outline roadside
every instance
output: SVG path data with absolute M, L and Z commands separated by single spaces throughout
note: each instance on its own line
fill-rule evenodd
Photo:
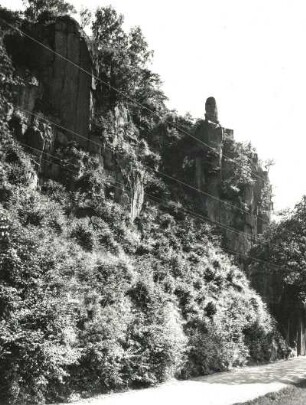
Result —
M 174 380 L 153 388 L 137 390 L 120 393 L 99 396 L 74 402 L 75 405 L 157 405 L 167 405 L 171 404 L 182 405 L 187 405 L 191 403 L 194 405 L 231 405 L 245 403 L 248 405 L 269 405 L 273 403 L 271 398 L 262 398 L 257 401 L 271 400 L 268 402 L 246 402 L 271 393 L 275 393 L 280 396 L 285 395 L 287 390 L 290 398 L 292 388 L 298 394 L 306 385 L 305 381 L 300 387 L 294 387 L 293 384 L 297 384 L 306 379 L 306 357 L 299 357 L 285 361 L 281 361 L 267 365 L 250 367 L 235 369 L 229 372 L 217 373 L 209 376 L 201 377 L 185 381 L 180 381 Z M 291 403 L 285 402 L 277 402 L 277 405 L 291 405 Z M 292 405 L 306 404 L 306 400 L 303 402 L 292 402 Z M 305 389 L 305 399 L 306 397 L 306 387 Z
M 306 405 L 306 381 L 302 382 L 284 389 L 278 392 L 268 394 L 264 396 L 254 400 L 241 403 L 234 405 Z

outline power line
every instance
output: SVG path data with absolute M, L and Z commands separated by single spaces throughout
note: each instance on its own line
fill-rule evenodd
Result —
M 195 218 L 196 219 L 201 219 L 206 222 L 210 222 L 210 223 L 219 227 L 230 231 L 231 232 L 241 235 L 245 237 L 248 242 L 249 240 L 248 238 L 252 239 L 252 235 L 250 235 L 242 231 L 238 231 L 237 229 L 225 225 L 220 222 L 211 220 L 210 218 L 191 210 L 181 207 L 179 207 L 178 210 L 182 211 Z M 150 199 L 155 200 L 160 203 L 166 202 L 161 199 L 146 192 L 144 193 L 149 196 Z M 171 201 L 169 202 L 173 202 L 175 201 Z
M 40 149 L 30 146 L 27 144 L 20 142 L 19 142 L 21 145 L 34 151 L 42 153 L 43 156 L 44 154 L 51 157 L 51 158 L 59 160 L 61 163 L 62 161 L 62 159 L 58 157 L 57 156 L 44 151 L 41 151 Z M 56 162 L 57 165 L 61 167 L 75 175 L 77 174 L 77 171 L 75 171 L 60 163 Z M 46 162 L 51 164 L 55 162 L 51 160 L 48 160 L 42 156 L 42 160 L 43 160 Z M 108 185 L 110 185 L 114 186 L 114 183 L 112 182 L 106 182 L 108 181 L 104 182 Z M 125 186 L 121 183 L 119 183 L 115 181 L 115 183 L 122 184 L 120 185 Z M 122 189 L 120 190 L 124 191 L 126 190 Z M 36 160 L 35 163 L 37 164 Z
M 188 214 L 189 215 L 194 218 L 200 220 L 204 223 L 210 222 L 213 225 L 241 235 L 245 237 L 246 241 L 250 241 L 247 238 L 251 236 L 245 233 L 237 230 L 231 227 L 226 226 L 217 221 L 214 221 L 209 218 L 188 209 L 181 207 L 176 207 L 178 210 Z M 221 250 L 226 251 L 234 255 L 244 257 L 253 261 L 270 265 L 278 269 L 282 269 L 284 268 L 272 262 L 262 259 L 256 258 L 252 256 L 237 252 L 229 248 L 223 248 L 222 246 Z M 158 197 L 152 195 L 145 191 L 145 195 L 147 195 L 150 200 L 162 204 L 166 201 Z M 126 189 L 117 186 L 112 182 L 106 182 L 107 185 L 110 185 L 122 191 L 126 191 Z M 35 151 L 42 152 L 41 150 L 30 146 L 21 142 L 20 144 Z M 74 171 L 59 163 L 55 163 L 62 167 L 66 170 L 76 174 Z M 62 160 L 54 155 L 44 152 L 43 152 L 49 156 L 57 159 L 58 160 Z M 125 185 L 119 182 L 114 182 L 120 185 L 126 187 Z M 54 163 L 51 161 L 49 161 L 44 158 L 48 163 Z
M 21 33 L 28 38 L 62 59 L 71 64 L 78 69 L 92 78 L 92 77 L 99 81 L 127 99 L 141 108 L 146 110 L 160 119 L 163 119 L 158 113 L 139 102 L 120 90 L 105 81 L 99 77 L 90 72 L 64 56 L 49 47 L 33 37 L 22 30 L 9 23 L 0 17 L 1 21 L 11 28 Z M 220 155 L 220 153 L 213 147 L 204 142 L 200 139 L 193 135 L 188 132 L 183 128 L 166 120 L 166 122 L 184 134 L 192 138 L 206 147 L 216 152 Z M 238 162 L 237 162 L 228 156 L 224 154 L 221 155 L 226 158 L 231 162 L 239 166 Z M 254 176 L 264 181 L 266 180 L 263 178 L 253 171 L 252 171 Z
M 227 226 L 217 221 L 214 221 L 207 217 L 195 212 L 185 208 L 180 207 L 179 209 L 182 211 L 199 219 L 200 218 L 217 226 L 235 233 L 238 234 L 242 235 L 248 238 L 252 238 L 252 236 L 229 226 Z M 20 143 L 20 144 L 33 150 L 37 152 L 44 153 L 48 156 L 49 156 L 58 160 L 60 161 L 62 160 L 58 157 L 52 154 L 45 152 L 43 152 L 39 149 L 28 145 L 24 143 Z M 164 203 L 164 201 L 158 197 L 152 195 L 145 191 L 144 193 L 151 199 L 157 200 L 162 203 Z M 77 173 L 68 168 L 64 165 L 60 163 L 55 163 L 67 170 L 73 173 L 73 175 Z M 114 183 L 121 185 L 123 187 L 127 187 L 123 183 L 117 182 Z M 115 185 L 111 182 L 105 182 L 109 185 Z M 123 188 L 120 190 L 125 191 Z M 52 163 L 52 160 L 48 162 Z
M 126 94 L 93 74 L 75 63 L 69 59 L 60 54 L 34 38 L 20 29 L 9 23 L 0 17 L 1 21 L 11 28 L 21 33 L 33 41 L 59 57 L 77 68 L 84 73 L 85 73 L 111 88 L 119 94 L 120 94 L 140 107 L 150 112 L 160 119 L 162 118 L 159 114 L 135 100 Z M 216 149 L 194 136 L 187 132 L 182 128 L 170 122 L 165 121 L 186 135 L 191 137 L 206 147 L 216 152 Z M 210 220 L 208 217 L 204 217 L 197 214 L 197 218 L 201 218 L 225 229 L 233 231 L 240 234 L 249 235 L 242 232 L 238 231 L 233 228 L 225 226 L 219 222 Z M 184 185 L 189 187 L 193 187 L 177 179 L 173 177 L 160 172 L 160 174 L 164 175 L 170 178 L 174 179 Z M 238 162 L 235 161 L 231 158 L 223 154 L 223 157 L 227 158 L 231 162 L 239 166 Z M 265 181 L 266 180 L 255 173 L 252 173 L 261 180 Z M 190 215 L 192 215 L 191 211 L 187 210 L 183 210 Z M 237 209 L 241 209 L 232 204 L 228 203 L 234 207 Z M 219 199 L 218 198 L 219 202 L 226 203 L 225 201 Z M 205 193 L 201 190 L 193 188 L 200 192 Z M 245 210 L 246 214 L 253 215 L 249 213 L 249 212 Z M 210 195 L 216 199 L 217 197 Z M 86 138 L 87 142 L 89 140 Z M 60 159 L 54 156 L 53 157 Z
M 242 234 L 246 236 L 251 236 L 243 232 L 238 231 L 230 227 L 226 227 L 222 224 L 218 222 L 214 221 L 195 212 L 178 206 L 178 210 L 185 212 L 196 219 L 200 219 L 201 220 L 205 223 L 207 222 L 211 222 L 212 224 L 231 231 L 232 232 L 234 231 L 239 234 Z M 266 260 L 253 257 L 253 256 L 243 254 L 238 252 L 231 249 L 222 247 L 221 249 L 235 255 L 242 256 L 246 258 L 250 259 L 259 263 L 263 263 L 271 265 L 276 268 L 280 269 L 284 269 L 282 267 L 276 264 Z M 164 201 L 158 197 L 152 196 L 146 192 L 145 193 L 151 198 L 149 199 L 155 200 L 160 203 L 164 203 Z M 248 241 L 247 237 L 246 240 Z
M 221 199 L 209 193 L 195 187 L 179 179 L 162 172 L 158 170 L 153 170 L 154 172 L 160 175 L 177 182 L 191 189 L 211 198 L 217 201 L 233 208 L 262 221 L 264 223 L 268 223 L 270 222 L 257 215 L 253 214 L 248 211 L 229 202 Z M 99 147 L 103 147 L 113 153 L 114 151 L 110 148 L 105 145 L 102 145 L 102 143 L 97 142 L 80 134 L 61 125 L 51 120 L 34 113 L 23 108 L 17 106 L 16 108 L 21 111 L 30 115 L 42 121 L 44 121 L 57 127 L 62 130 L 72 134 L 73 135 L 85 140 L 86 142 L 90 142 Z M 145 165 L 143 166 L 147 167 L 151 170 L 153 169 L 146 165 Z M 119 151 L 115 152 L 119 154 L 123 153 Z
M 27 144 L 20 142 L 19 142 L 21 145 L 32 150 L 36 152 L 40 152 L 46 155 L 52 157 L 50 158 L 56 159 L 60 161 L 61 161 L 61 159 L 55 155 L 49 153 L 44 151 L 43 153 L 40 149 L 32 147 Z M 55 163 L 57 164 L 62 167 L 66 170 L 72 172 L 70 173 L 76 174 L 76 172 L 72 170 L 65 165 L 59 163 Z M 45 159 L 42 155 L 42 159 L 47 162 L 50 163 L 54 163 L 52 160 L 49 160 Z M 39 163 L 35 161 L 36 165 L 37 164 Z
M 269 222 L 270 221 L 265 220 L 261 217 L 257 215 L 253 214 L 248 211 L 229 202 L 221 199 L 213 195 L 195 187 L 179 179 L 164 173 L 156 170 L 155 172 L 160 174 L 187 187 L 196 191 L 204 195 L 208 196 L 217 201 L 234 208 L 255 218 L 259 219 L 263 222 L 268 224 Z
M 279 269 L 284 269 L 283 267 L 267 260 L 258 258 L 255 258 L 252 256 L 241 253 L 238 252 L 228 248 L 222 248 L 223 250 L 228 252 L 231 254 L 238 256 L 243 257 L 247 259 L 250 259 L 259 263 L 263 263 L 265 264 L 272 265 L 272 267 Z

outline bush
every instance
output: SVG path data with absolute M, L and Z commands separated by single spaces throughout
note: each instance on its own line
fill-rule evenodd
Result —
M 78 358 L 78 351 L 74 346 L 72 331 L 74 327 L 73 320 L 70 315 L 69 301 L 67 301 L 67 292 L 69 285 L 65 284 L 61 270 L 67 266 L 68 256 L 64 260 L 61 247 L 44 233 L 37 234 L 33 229 L 24 230 L 18 223 L 11 223 L 9 246 L 5 254 L 0 256 L 1 278 L 0 306 L 1 310 L 0 336 L 1 344 L 1 366 L 0 371 L 2 400 L 12 404 L 24 404 L 43 403 L 53 390 L 58 395 L 69 364 L 76 362 Z
M 126 332 L 129 319 L 129 303 L 124 299 L 118 300 L 110 305 L 107 304 L 102 306 L 97 303 L 91 306 L 79 334 L 79 344 L 82 352 L 82 356 L 77 367 L 75 365 L 71 371 L 74 385 L 78 391 L 82 390 L 92 392 L 106 392 L 113 389 L 121 388 L 127 385 L 122 372 L 125 355 L 123 344 L 126 338 Z
M 173 161 L 173 147 L 180 149 L 174 165 L 178 168 L 188 145 L 185 138 L 169 125 L 168 118 L 191 130 L 192 120 L 171 114 L 162 122 L 156 117 L 165 111 L 163 95 L 159 88 L 159 78 L 146 68 L 150 53 L 139 29 L 132 30 L 128 36 L 123 31 L 121 17 L 110 8 L 98 9 L 93 29 L 99 48 L 94 57 L 100 75 L 106 83 L 118 82 L 122 88 L 158 112 L 155 119 L 137 105 L 123 105 L 121 97 L 100 83 L 95 92 L 95 114 L 91 132 L 102 141 L 100 158 L 83 150 L 75 141 L 62 146 L 57 141 L 49 143 L 64 169 L 61 184 L 41 176 L 39 180 L 31 158 L 14 139 L 22 134 L 20 121 L 13 117 L 9 130 L 6 114 L 12 109 L 7 99 L 14 83 L 14 70 L 0 38 L 0 63 L 6 87 L 0 89 L 0 207 L 9 219 L 9 229 L 0 241 L 0 402 L 15 405 L 60 401 L 73 396 L 156 384 L 172 377 L 188 377 L 227 369 L 250 361 L 262 361 L 284 355 L 284 344 L 275 331 L 275 326 L 260 299 L 249 286 L 245 276 L 221 249 L 220 239 L 209 225 L 188 216 L 181 202 L 168 201 L 173 197 L 183 196 L 182 201 L 192 200 L 191 195 L 163 182 L 154 172 L 158 165 Z M 235 159 L 242 163 L 242 170 L 228 172 L 236 188 L 254 183 L 250 169 L 253 158 L 253 148 L 234 145 L 230 141 L 227 145 Z M 131 199 L 139 180 L 152 193 L 163 198 L 163 204 L 152 203 L 146 197 L 139 217 L 131 224 L 130 211 Z M 64 1 L 53 1 L 49 9 L 46 0 L 38 10 L 32 0 L 26 13 L 34 20 L 58 14 L 57 6 L 69 7 Z M 185 168 L 188 175 L 194 170 L 193 162 L 185 160 Z M 232 192 L 231 181 L 223 184 L 227 193 Z M 287 274 L 289 281 L 298 276 L 295 272 Z M 43 28 L 38 20 L 35 31 Z M 27 22 L 28 30 L 33 24 Z
M 178 375 L 184 364 L 186 344 L 187 342 L 186 337 L 183 331 L 182 319 L 177 307 L 174 303 L 170 302 L 158 287 L 154 285 L 153 281 L 147 273 L 145 278 L 135 284 L 129 292 L 134 306 L 132 319 L 127 330 L 126 353 L 124 364 L 124 373 L 130 385 L 136 387 L 153 385 Z

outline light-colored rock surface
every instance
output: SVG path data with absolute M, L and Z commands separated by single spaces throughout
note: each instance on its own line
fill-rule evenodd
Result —
M 174 404 L 177 405 L 231 405 L 247 401 L 272 392 L 278 391 L 293 383 L 306 379 L 306 357 L 298 357 L 287 361 L 283 361 L 263 366 L 249 367 L 241 369 L 237 369 L 226 373 L 218 373 L 210 376 L 202 377 L 186 381 L 172 381 L 153 388 L 108 395 L 104 395 L 72 403 L 76 405 L 166 405 Z

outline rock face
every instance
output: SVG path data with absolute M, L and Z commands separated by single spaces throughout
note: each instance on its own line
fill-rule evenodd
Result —
M 31 27 L 31 35 L 39 40 L 43 45 L 32 42 L 29 38 L 16 35 L 5 36 L 5 45 L 26 85 L 17 86 L 17 108 L 11 112 L 11 123 L 18 139 L 29 147 L 34 155 L 39 173 L 55 180 L 62 176 L 62 168 L 58 160 L 52 160 L 52 156 L 58 148 L 65 147 L 74 141 L 86 150 L 97 155 L 106 174 L 114 180 L 114 185 L 108 191 L 114 195 L 114 199 L 130 208 L 130 217 L 132 221 L 140 214 L 144 200 L 144 188 L 146 174 L 140 170 L 128 170 L 127 157 L 116 152 L 128 144 L 129 139 L 135 150 L 139 142 L 138 132 L 128 115 L 128 111 L 122 106 L 117 106 L 110 114 L 108 120 L 111 127 L 108 133 L 92 134 L 91 123 L 94 112 L 94 80 L 92 60 L 86 38 L 76 21 L 68 17 L 59 17 L 55 21 L 44 24 L 37 24 Z M 213 222 L 222 225 L 225 248 L 231 252 L 246 254 L 250 249 L 255 238 L 263 232 L 269 220 L 269 208 L 262 211 L 262 195 L 268 180 L 267 173 L 261 169 L 256 153 L 251 158 L 252 170 L 257 173 L 258 179 L 252 183 L 245 184 L 239 189 L 231 184 L 232 177 L 236 170 L 235 163 L 229 160 L 224 151 L 227 143 L 233 141 L 233 131 L 221 126 L 219 122 L 217 104 L 214 97 L 209 97 L 205 104 L 205 119 L 199 121 L 194 134 L 199 141 L 184 150 L 182 158 L 186 158 L 187 163 L 194 162 L 193 178 L 195 187 L 203 191 L 203 195 L 193 194 L 192 199 L 197 201 L 201 214 Z M 273 312 L 281 321 L 283 332 L 290 344 L 297 343 L 298 354 L 305 354 L 305 307 L 292 307 L 290 291 L 284 289 L 276 275 L 272 272 L 263 278 L 261 274 L 249 274 L 255 287 L 266 300 Z M 107 136 L 111 137 L 107 144 L 113 148 L 108 149 L 104 147 L 103 140 Z M 178 157 L 171 155 L 171 161 L 176 160 L 179 167 L 181 152 Z M 32 187 L 37 187 L 38 177 L 30 180 Z M 231 191 L 223 191 L 225 183 Z M 158 138 L 162 140 L 166 137 L 159 134 Z M 125 190 L 121 188 L 125 180 Z
M 208 97 L 205 104 L 205 119 L 206 121 L 210 121 L 216 123 L 218 123 L 218 113 L 216 101 L 214 97 Z
M 98 156 L 101 164 L 107 174 L 118 183 L 112 190 L 116 201 L 130 205 L 130 216 L 132 221 L 139 215 L 144 199 L 144 173 L 137 172 L 125 173 L 127 164 L 124 158 L 114 152 L 119 145 L 126 140 L 132 138 L 132 142 L 137 143 L 137 130 L 132 124 L 127 111 L 123 106 L 116 106 L 108 118 L 111 125 L 107 134 L 102 133 L 93 135 L 91 128 L 95 104 L 94 95 L 95 89 L 93 63 L 86 37 L 76 21 L 68 16 L 59 17 L 54 21 L 32 26 L 30 34 L 41 43 L 31 41 L 30 38 L 11 35 L 5 37 L 5 45 L 8 52 L 18 69 L 18 73 L 23 78 L 26 85 L 18 85 L 16 91 L 17 96 L 15 111 L 11 111 L 11 122 L 19 141 L 29 146 L 31 152 L 36 156 L 35 160 L 38 166 L 38 172 L 43 176 L 59 179 L 62 175 L 60 160 L 51 159 L 57 148 L 65 147 L 75 141 L 79 145 L 86 150 Z M 112 134 L 113 151 L 103 147 L 103 138 Z M 127 178 L 127 184 L 121 186 Z
M 203 142 L 200 146 L 202 153 L 197 153 L 195 158 L 196 176 L 196 185 L 198 189 L 203 190 L 216 198 L 212 198 L 201 196 L 201 205 L 206 215 L 213 221 L 219 221 L 220 213 L 220 207 L 217 199 L 219 195 L 219 186 L 221 182 L 222 153 L 224 134 L 224 129 L 219 124 L 206 120 L 200 122 L 195 132 L 195 136 Z
M 53 50 L 60 55 L 72 62 L 77 66 L 73 65 L 59 56 L 55 55 L 47 50 L 41 50 L 40 61 L 41 59 L 41 69 L 39 75 L 44 89 L 43 98 L 43 102 L 48 105 L 60 119 L 62 125 L 88 139 L 88 131 L 90 127 L 90 118 L 92 111 L 92 97 L 91 93 L 93 78 L 92 73 L 92 63 L 86 42 L 76 22 L 68 18 L 63 19 L 57 19 L 55 23 L 47 27 L 47 33 L 43 36 L 51 39 L 52 43 L 46 44 L 50 47 L 53 42 Z M 74 139 L 84 146 L 88 146 L 85 140 L 70 133 L 70 139 Z M 77 67 L 78 65 L 82 70 Z
M 261 167 L 256 154 L 250 157 L 251 167 L 255 174 L 253 183 L 245 184 L 238 190 L 233 189 L 233 193 L 230 200 L 229 190 L 224 194 L 222 190 L 222 185 L 231 180 L 236 168 L 224 152 L 226 142 L 233 139 L 233 131 L 222 127 L 218 120 L 217 107 L 215 99 L 211 97 L 205 103 L 205 120 L 199 121 L 194 134 L 203 143 L 198 143 L 192 151 L 192 157 L 195 161 L 195 183 L 197 188 L 208 194 L 201 195 L 199 203 L 200 209 L 212 222 L 219 223 L 222 227 L 224 248 L 231 253 L 239 253 L 247 256 L 254 241 L 266 228 L 270 220 L 271 198 L 264 204 L 267 209 L 263 209 L 262 196 L 266 192 L 265 187 L 269 187 L 268 174 Z M 272 267 L 263 273 L 257 270 L 249 270 L 248 277 L 251 281 L 252 287 L 263 297 L 271 312 L 277 320 L 281 331 L 288 344 L 300 355 L 306 355 L 306 305 L 296 300 L 296 293 L 293 286 L 284 285 L 278 272 Z M 241 204 L 237 205 L 238 197 Z M 268 191 L 267 196 L 271 195 Z
M 67 17 L 62 17 L 45 27 L 43 32 L 37 33 L 47 47 L 55 52 L 51 52 L 46 48 L 44 48 L 37 44 L 33 49 L 37 77 L 39 81 L 41 90 L 36 99 L 34 104 L 34 108 L 39 109 L 39 103 L 51 112 L 53 117 L 57 117 L 60 124 L 71 131 L 68 138 L 75 140 L 85 147 L 88 145 L 87 141 L 71 132 L 75 132 L 83 137 L 88 138 L 88 133 L 90 126 L 90 119 L 92 112 L 92 90 L 93 86 L 92 61 L 85 38 L 76 21 Z
M 133 170 L 127 172 L 127 167 L 128 165 L 124 155 L 119 153 L 117 154 L 106 148 L 101 148 L 101 163 L 105 170 L 110 176 L 115 177 L 115 181 L 118 183 L 119 187 L 115 188 L 115 197 L 118 202 L 124 203 L 125 199 L 121 184 L 124 184 L 124 179 L 127 179 L 127 183 L 124 191 L 128 193 L 129 199 L 131 221 L 133 221 L 137 218 L 141 211 L 144 200 L 144 186 L 146 181 L 144 172 Z M 115 148 L 123 144 L 124 140 L 131 140 L 136 147 L 138 140 L 138 131 L 130 119 L 127 109 L 121 105 L 117 105 L 114 109 L 108 116 L 108 120 L 112 129 L 112 143 Z
M 201 196 L 199 204 L 201 210 L 211 221 L 220 223 L 223 227 L 224 241 L 225 247 L 235 252 L 246 254 L 249 250 L 258 234 L 262 233 L 269 221 L 269 211 L 261 209 L 261 199 L 265 186 L 268 182 L 268 174 L 260 167 L 257 155 L 252 156 L 252 169 L 257 175 L 255 183 L 241 185 L 240 189 L 231 186 L 231 179 L 236 169 L 235 163 L 224 154 L 225 144 L 229 141 L 233 141 L 233 131 L 219 125 L 217 105 L 214 97 L 209 97 L 205 104 L 205 119 L 198 122 L 195 131 L 195 135 L 201 142 L 196 144 L 192 151 L 192 157 L 195 161 L 195 181 L 196 187 L 204 192 Z M 232 196 L 223 192 L 222 188 L 227 182 L 232 188 Z
M 28 124 L 31 128 L 34 115 L 41 114 L 67 130 L 54 127 L 53 142 L 64 143 L 75 139 L 82 147 L 88 148 L 88 137 L 93 109 L 92 94 L 93 85 L 92 62 L 84 34 L 76 21 L 66 16 L 57 18 L 55 22 L 51 22 L 44 25 L 38 24 L 32 27 L 31 35 L 44 45 L 43 46 L 26 37 L 10 36 L 5 37 L 5 45 L 14 62 L 25 77 L 27 84 L 20 86 L 17 90 L 18 97 L 17 104 L 23 114 L 28 117 Z M 28 80 L 29 73 L 33 79 Z M 30 132 L 26 135 L 30 138 Z
M 102 147 L 104 134 L 92 134 L 91 123 L 94 111 L 94 85 L 93 64 L 86 38 L 77 22 L 66 15 L 46 24 L 33 24 L 30 34 L 39 42 L 33 42 L 27 37 L 12 35 L 5 38 L 5 45 L 15 64 L 23 74 L 26 84 L 18 88 L 17 108 L 15 114 L 19 119 L 19 123 L 15 123 L 19 139 L 28 145 L 37 156 L 38 169 L 42 174 L 57 179 L 61 174 L 61 166 L 49 158 L 58 147 L 66 146 L 74 140 L 86 150 L 98 155 L 104 168 L 117 182 L 122 183 L 123 178 L 127 179 L 130 198 L 131 216 L 132 220 L 139 214 L 144 198 L 144 177 L 142 173 L 124 173 L 127 162 Z M 263 185 L 258 183 L 244 188 L 240 196 L 248 212 L 243 214 L 240 210 L 219 200 L 226 200 L 222 194 L 222 183 L 233 174 L 234 169 L 224 156 L 224 145 L 227 139 L 233 139 L 233 131 L 224 128 L 219 124 L 217 104 L 214 97 L 209 97 L 205 104 L 205 120 L 200 121 L 194 134 L 201 142 L 194 146 L 192 153 L 195 163 L 195 186 L 215 198 L 202 195 L 200 201 L 200 209 L 211 221 L 218 222 L 225 226 L 237 229 L 235 238 L 230 230 L 225 230 L 226 247 L 244 253 L 250 248 L 252 238 L 264 229 L 255 218 L 258 208 L 258 201 Z M 126 111 L 121 107 L 116 107 L 111 118 L 114 149 L 120 144 L 120 140 L 136 137 L 130 141 L 136 145 L 138 141 L 136 128 L 132 128 Z M 116 199 L 120 200 L 122 192 L 115 191 Z M 254 167 L 258 163 L 254 156 Z M 248 239 L 239 232 L 249 235 Z

